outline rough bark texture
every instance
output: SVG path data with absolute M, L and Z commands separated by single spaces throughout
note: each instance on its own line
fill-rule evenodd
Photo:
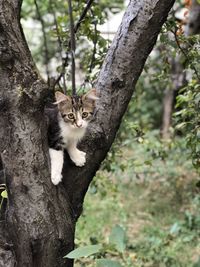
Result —
M 67 195 L 61 188 L 57 188 L 51 184 L 49 172 L 48 155 L 45 124 L 43 112 L 43 102 L 48 91 L 47 85 L 42 81 L 37 72 L 33 62 L 20 27 L 19 20 L 20 2 L 15 0 L 8 1 L 4 0 L 0 2 L 0 51 L 1 55 L 0 60 L 0 103 L 1 115 L 0 119 L 1 151 L 1 155 L 4 165 L 6 173 L 6 180 L 9 196 L 8 206 L 5 218 L 6 228 L 1 230 L 9 233 L 9 239 L 7 243 L 13 243 L 10 247 L 15 258 L 16 266 L 20 267 L 37 266 L 45 267 L 56 266 L 63 266 L 67 261 L 62 259 L 63 255 L 67 252 L 73 249 L 73 241 L 75 222 Z M 1 257 L 0 261 L 2 266 L 9 266 Z
M 1 155 L 6 174 L 6 181 L 9 197 L 6 213 L 0 224 L 0 266 L 35 267 L 52 267 L 73 266 L 73 262 L 62 258 L 67 252 L 73 249 L 74 239 L 75 221 L 80 215 L 85 194 L 91 180 L 110 147 L 120 124 L 121 119 L 126 109 L 133 92 L 135 85 L 144 65 L 145 61 L 152 49 L 162 25 L 166 19 L 168 13 L 175 0 L 157 0 L 131 1 L 124 16 L 122 23 L 106 57 L 96 85 L 100 98 L 97 109 L 96 119 L 91 125 L 89 132 L 81 145 L 82 149 L 87 152 L 87 165 L 82 168 L 75 167 L 66 157 L 63 173 L 64 177 L 63 182 L 56 187 L 50 182 L 49 167 L 49 162 L 46 137 L 46 127 L 43 114 L 43 101 L 47 93 L 47 86 L 39 76 L 36 70 L 19 24 L 19 19 L 21 0 L 0 0 L 0 109 L 1 113 L 0 120 L 0 147 Z

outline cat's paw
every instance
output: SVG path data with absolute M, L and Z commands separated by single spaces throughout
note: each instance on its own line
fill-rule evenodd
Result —
M 86 153 L 82 151 L 79 151 L 78 149 L 76 156 L 73 160 L 73 162 L 74 162 L 76 166 L 81 167 L 85 165 L 86 161 Z
M 54 185 L 57 185 L 61 182 L 62 178 L 62 174 L 60 173 L 55 173 L 57 174 L 52 174 L 51 176 L 51 180 Z

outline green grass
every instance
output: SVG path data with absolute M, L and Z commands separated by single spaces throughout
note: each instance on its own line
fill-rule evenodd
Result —
M 144 163 L 147 157 L 151 160 L 150 154 L 146 149 L 145 145 L 138 144 L 134 144 L 134 150 L 127 149 L 127 147 L 123 147 L 121 151 L 125 156 L 116 157 L 111 166 L 112 171 L 103 170 L 99 171 L 93 182 L 85 199 L 83 214 L 77 223 L 76 240 L 76 244 L 80 247 L 85 245 L 98 243 L 107 244 L 110 233 L 113 227 L 117 224 L 121 225 L 125 229 L 127 238 L 126 245 L 126 251 L 123 253 L 105 251 L 96 257 L 104 257 L 117 260 L 124 266 L 143 267 L 193 267 L 200 256 L 200 197 L 196 183 L 198 180 L 198 176 L 195 172 L 189 160 L 187 160 L 180 146 L 176 146 L 168 148 L 165 159 L 157 157 L 147 164 Z M 88 266 L 89 267 L 95 266 L 95 255 L 91 257 L 80 259 L 75 262 L 75 266 L 80 267 Z M 133 168 L 135 161 L 142 163 Z M 116 168 L 122 164 L 124 168 Z M 199 267 L 198 263 L 195 267 Z

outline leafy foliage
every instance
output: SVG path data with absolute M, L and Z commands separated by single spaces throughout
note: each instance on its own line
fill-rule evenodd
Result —
M 123 228 L 118 225 L 116 225 L 112 230 L 112 231 L 109 238 L 109 243 L 114 245 L 117 250 L 118 251 L 123 253 L 125 249 L 125 233 L 123 229 Z
M 68 55 L 69 33 L 69 22 L 67 2 L 63 1 L 38 1 L 39 15 L 35 7 L 34 0 L 23 0 L 22 21 L 25 30 L 26 36 L 34 58 L 42 72 L 45 75 L 43 70 L 45 65 L 48 66 L 50 74 L 55 75 L 55 71 L 59 72 L 63 72 L 63 61 L 67 62 L 66 66 L 70 65 L 67 58 L 71 56 Z M 110 15 L 120 12 L 124 4 L 124 0 L 111 1 L 105 0 L 100 2 L 95 1 L 82 22 L 76 36 L 77 47 L 76 54 L 78 68 L 85 73 L 85 80 L 93 81 L 101 65 L 108 47 L 108 41 L 103 38 L 96 26 L 103 24 Z M 86 3 L 85 1 L 80 0 L 78 1 L 73 1 L 73 14 L 75 23 L 78 22 Z M 66 72 L 67 81 L 70 77 L 70 71 L 67 67 Z M 44 24 L 43 35 L 37 30 L 42 27 L 41 24 Z M 31 31 L 25 28 L 27 24 L 34 27 Z M 45 37 L 47 40 L 46 45 L 44 41 Z M 57 63 L 55 69 L 55 59 Z
M 102 246 L 100 245 L 89 245 L 91 246 L 87 246 L 80 248 L 78 248 L 74 250 L 67 254 L 64 258 L 70 258 L 74 259 L 82 257 L 87 257 L 94 254 L 99 252 L 101 250 Z
M 147 132 L 151 130 L 152 132 L 162 128 L 163 103 L 165 88 L 174 92 L 174 104 L 171 128 L 170 129 L 172 140 L 169 142 L 160 142 L 160 137 L 154 141 L 155 149 L 155 154 L 159 154 L 165 157 L 170 151 L 169 146 L 173 145 L 173 139 L 180 135 L 185 137 L 187 141 L 185 144 L 191 151 L 190 157 L 195 168 L 199 171 L 200 163 L 199 141 L 200 123 L 199 113 L 200 89 L 199 85 L 200 75 L 199 63 L 200 59 L 200 39 L 199 35 L 193 36 L 186 36 L 182 33 L 178 35 L 177 30 L 179 26 L 173 14 L 163 27 L 157 43 L 145 66 L 144 70 L 137 84 L 135 93 L 123 121 L 115 143 L 104 166 L 108 171 L 110 167 L 109 162 L 113 164 L 115 157 L 120 154 L 120 148 L 132 144 L 132 140 L 142 143 L 148 142 L 144 137 Z M 178 73 L 174 73 L 177 63 L 180 69 Z M 152 161 L 146 160 L 147 166 Z M 124 167 L 122 161 L 120 165 L 123 170 Z M 156 151 L 157 143 L 160 148 Z M 163 151 L 159 151 L 162 146 Z M 178 81 L 182 78 L 182 82 Z
M 91 245 L 86 246 L 77 248 L 66 255 L 64 258 L 70 258 L 77 259 L 83 257 L 87 257 L 99 253 L 98 257 L 102 257 L 101 256 L 106 254 L 107 253 L 115 253 L 116 250 L 119 253 L 123 253 L 125 249 L 125 233 L 123 229 L 118 225 L 116 225 L 112 230 L 109 238 L 109 242 L 105 244 L 101 244 Z M 116 267 L 120 267 L 122 265 L 118 262 L 102 258 L 96 261 L 97 265 L 97 267 L 100 266 Z
M 193 163 L 193 164 L 200 172 L 200 145 L 199 147 L 200 141 L 200 116 L 199 112 L 200 102 L 200 86 L 197 80 L 191 80 L 191 81 L 186 87 L 182 89 L 180 95 L 177 96 L 177 105 L 176 105 L 180 110 L 175 113 L 175 117 L 179 123 L 176 125 L 176 129 L 183 132 L 186 135 L 187 145 L 191 150 L 191 156 Z
M 147 142 L 133 144 L 134 150 L 130 147 L 123 150 L 121 156 L 115 158 L 115 167 L 111 167 L 111 171 L 101 170 L 98 174 L 85 201 L 85 210 L 83 215 L 78 223 L 76 242 L 80 247 L 86 244 L 97 244 L 102 243 L 103 249 L 100 254 L 90 258 L 77 260 L 76 266 L 94 266 L 99 257 L 118 262 L 125 267 L 133 266 L 140 267 L 170 266 L 191 267 L 198 261 L 199 245 L 199 211 L 200 205 L 199 190 L 196 184 L 198 180 L 198 176 L 191 167 L 191 162 L 187 159 L 188 151 L 185 147 L 184 139 L 180 138 L 167 149 L 171 149 L 165 152 L 163 157 L 162 143 L 160 147 L 162 153 L 154 155 L 159 145 L 153 147 L 156 137 L 147 134 L 143 139 L 148 141 L 152 146 L 148 153 L 147 149 Z M 123 246 L 124 250 L 117 250 L 115 246 L 108 246 L 112 239 L 111 236 L 116 240 L 122 240 L 117 243 L 123 242 Z M 152 151 L 154 156 L 150 165 L 144 164 L 145 160 L 144 156 L 150 157 Z M 119 167 L 123 158 L 127 165 L 123 169 Z M 118 234 L 118 225 L 120 225 L 120 229 L 125 229 L 122 234 Z M 133 169 L 132 162 L 138 160 L 138 165 Z M 104 192 L 102 195 L 102 188 L 104 188 Z M 176 154 L 176 160 L 173 159 Z M 183 154 L 183 147 L 185 150 Z

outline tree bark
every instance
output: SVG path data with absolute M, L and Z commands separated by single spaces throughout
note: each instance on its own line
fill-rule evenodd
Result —
M 54 187 L 50 182 L 48 154 L 46 135 L 46 127 L 43 112 L 43 102 L 48 92 L 48 88 L 38 75 L 26 43 L 19 23 L 20 1 L 13 0 L 7 1 L 0 1 L 0 51 L 1 55 L 0 62 L 0 103 L 1 115 L 0 119 L 1 149 L 1 155 L 5 169 L 7 186 L 9 199 L 5 218 L 1 224 L 7 225 L 5 230 L 9 235 L 7 244 L 13 243 L 10 247 L 15 258 L 16 266 L 22 267 L 35 266 L 47 267 L 54 266 L 61 266 L 65 265 L 72 266 L 72 261 L 62 259 L 63 255 L 73 249 L 75 222 L 74 218 L 67 195 L 62 189 Z
M 82 168 L 75 167 L 68 159 L 66 154 L 65 165 L 63 171 L 64 181 L 56 187 L 50 181 L 48 150 L 46 134 L 46 126 L 43 113 L 44 100 L 48 92 L 47 84 L 40 78 L 37 72 L 20 26 L 20 11 L 22 0 L 0 0 L 0 108 L 1 112 L 0 123 L 0 151 L 6 175 L 6 183 L 8 191 L 8 203 L 6 213 L 0 224 L 0 230 L 2 234 L 0 238 L 0 266 L 35 267 L 51 267 L 73 266 L 73 261 L 63 258 L 63 256 L 73 249 L 75 225 L 77 219 L 81 214 L 84 197 L 90 183 L 111 145 L 115 137 L 117 131 L 145 62 L 155 43 L 158 34 L 175 0 L 147 0 L 141 1 L 131 0 L 117 34 L 107 54 L 96 85 L 100 96 L 95 120 L 93 121 L 85 138 L 80 145 L 87 154 L 87 164 Z

